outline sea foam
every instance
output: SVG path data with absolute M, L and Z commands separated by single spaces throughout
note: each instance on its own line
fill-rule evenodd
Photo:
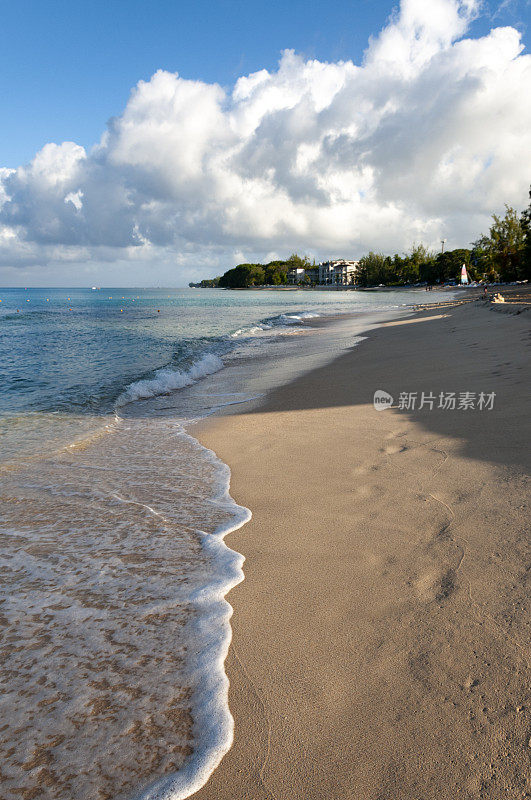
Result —
M 223 368 L 223 361 L 213 353 L 206 353 L 199 360 L 195 362 L 187 369 L 173 369 L 168 367 L 157 370 L 152 378 L 137 381 L 131 384 L 120 396 L 117 401 L 118 407 L 137 400 L 144 399 L 166 394 L 191 385 L 200 379 L 216 372 Z
M 273 317 L 266 319 L 255 325 L 248 327 L 240 328 L 231 334 L 231 338 L 248 337 L 258 336 L 265 333 L 267 335 L 280 335 L 284 326 L 292 326 L 302 321 L 316 318 L 320 316 L 319 313 L 308 311 L 297 311 L 292 313 L 283 313 Z
M 29 462 L 4 482 L 9 499 L 3 508 L 0 599 L 8 636 L 0 653 L 12 678 L 0 701 L 0 716 L 6 722 L 0 734 L 0 749 L 4 751 L 2 797 L 15 800 L 21 788 L 46 800 L 89 800 L 99 794 L 155 800 L 182 800 L 202 787 L 233 742 L 233 722 L 228 705 L 228 680 L 223 669 L 231 638 L 231 608 L 224 595 L 243 578 L 243 556 L 223 544 L 225 535 L 244 524 L 252 515 L 229 496 L 230 469 L 184 430 L 177 420 L 145 416 L 117 420 L 106 435 L 79 448 L 66 448 L 49 458 Z M 52 757 L 55 781 L 50 787 L 39 784 L 37 755 Z M 8 647 L 12 637 L 33 647 Z
M 284 324 L 296 324 L 296 323 L 304 320 L 316 318 L 320 316 L 320 314 L 313 312 L 301 312 L 290 314 L 281 314 L 278 319 Z
M 193 698 L 194 734 L 194 752 L 178 771 L 155 781 L 149 786 L 134 796 L 132 800 L 183 800 L 198 791 L 207 781 L 233 743 L 234 721 L 229 709 L 228 698 L 229 681 L 224 666 L 232 637 L 230 621 L 233 611 L 225 596 L 230 590 L 244 579 L 243 566 L 244 556 L 226 546 L 224 537 L 242 526 L 251 519 L 251 511 L 235 503 L 230 494 L 230 469 L 211 451 L 201 446 L 192 436 L 188 440 L 195 443 L 216 470 L 218 493 L 213 499 L 214 504 L 231 514 L 232 518 L 220 525 L 213 533 L 200 532 L 204 554 L 218 565 L 217 579 L 197 589 L 190 599 L 199 614 L 194 624 L 198 641 L 204 643 L 204 647 L 193 654 L 189 652 L 188 673 L 195 677 L 196 687 Z

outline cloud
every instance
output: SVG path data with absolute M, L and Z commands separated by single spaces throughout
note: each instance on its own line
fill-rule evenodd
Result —
M 136 86 L 122 114 L 112 119 L 98 144 L 89 153 L 74 143 L 46 144 L 30 164 L 15 170 L 0 170 L 0 266 L 43 269 L 43 265 L 120 263 L 157 277 L 157 264 L 176 263 L 187 278 L 231 265 L 234 254 L 256 257 L 297 248 L 318 255 L 356 256 L 370 249 L 398 252 L 421 240 L 432 247 L 444 236 L 452 246 L 466 245 L 488 227 L 490 214 L 508 202 L 520 207 L 526 202 L 529 179 L 522 168 L 531 152 L 531 113 L 527 94 L 531 79 L 531 56 L 524 54 L 519 32 L 510 27 L 494 28 L 484 38 L 465 38 L 469 24 L 479 12 L 478 0 L 404 0 L 379 35 L 370 40 L 362 65 L 307 60 L 286 49 L 275 72 L 264 70 L 239 78 L 230 92 L 217 85 L 188 80 L 161 70 Z

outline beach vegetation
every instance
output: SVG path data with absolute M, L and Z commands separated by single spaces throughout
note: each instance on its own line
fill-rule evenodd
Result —
M 521 214 L 506 204 L 504 215 L 493 214 L 489 234 L 483 234 L 467 248 L 458 248 L 437 253 L 420 243 L 413 244 L 409 252 L 391 256 L 379 251 L 371 251 L 360 258 L 356 274 L 356 284 L 361 287 L 398 286 L 421 284 L 439 285 L 451 282 L 459 282 L 461 270 L 464 264 L 471 280 L 494 282 L 500 280 L 506 282 L 531 279 L 531 190 L 530 186 L 530 204 Z M 244 263 L 230 269 L 218 278 L 203 281 L 193 286 L 233 288 L 248 288 L 256 286 L 281 286 L 288 284 L 288 272 L 293 269 L 307 270 L 301 281 L 302 285 L 311 285 L 315 278 L 309 276 L 308 271 L 317 265 L 306 256 L 300 256 L 294 251 L 286 260 L 274 260 L 265 264 L 255 263 Z
M 240 264 L 224 273 L 218 280 L 219 287 L 226 288 L 249 288 L 255 286 L 279 286 L 288 284 L 288 270 L 296 268 L 305 269 L 313 265 L 307 256 L 300 256 L 296 253 L 292 253 L 287 260 L 274 260 L 266 264 L 254 263 L 246 263 Z
M 522 271 L 524 256 L 525 234 L 518 212 L 513 208 L 506 205 L 506 212 L 504 216 L 493 215 L 493 223 L 490 229 L 490 260 L 503 281 L 513 281 L 523 278 Z
M 283 285 L 287 283 L 287 273 L 288 269 L 285 264 L 285 262 L 279 261 L 274 261 L 265 265 L 264 269 L 265 273 L 265 283 L 268 285 Z
M 491 258 L 490 247 L 490 241 L 489 237 L 485 235 L 481 235 L 476 241 L 472 243 L 470 273 L 473 278 L 477 280 L 486 280 L 490 282 L 496 281 L 498 277 Z
M 220 278 L 219 282 L 219 286 L 223 288 L 249 288 L 253 286 L 263 285 L 265 281 L 265 272 L 264 268 L 261 264 L 247 263 L 242 263 L 224 273 Z
M 371 251 L 360 259 L 357 272 L 358 283 L 362 286 L 367 286 L 383 284 L 387 284 L 392 281 L 394 273 L 393 266 L 393 261 L 390 257 L 380 253 Z
M 287 260 L 283 262 L 286 266 L 286 269 L 300 268 L 305 269 L 315 265 L 315 259 L 312 263 L 307 255 L 302 257 L 296 253 L 292 253 Z
M 217 288 L 219 284 L 220 277 L 216 277 L 212 279 L 204 279 L 197 283 L 190 283 L 189 286 L 199 288 Z
M 522 213 L 520 221 L 524 237 L 524 242 L 522 254 L 520 271 L 521 279 L 531 279 L 531 188 L 530 186 L 529 195 L 530 202 L 528 206 Z

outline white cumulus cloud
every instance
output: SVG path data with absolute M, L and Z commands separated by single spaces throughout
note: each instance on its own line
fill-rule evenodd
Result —
M 286 49 L 275 72 L 264 70 L 239 78 L 231 90 L 161 71 L 136 86 L 122 114 L 112 119 L 98 144 L 89 153 L 73 142 L 46 144 L 30 163 L 16 170 L 0 169 L 0 266 L 49 271 L 58 265 L 118 264 L 154 280 L 161 265 L 175 265 L 174 283 L 182 280 L 232 266 L 234 256 L 257 258 L 298 249 L 317 255 L 358 256 L 368 250 L 401 251 L 418 241 L 433 247 L 444 237 L 450 246 L 465 246 L 488 227 L 490 214 L 508 203 L 524 206 L 530 177 L 523 168 L 531 152 L 531 108 L 527 99 L 531 78 L 531 56 L 526 54 L 517 29 L 495 27 L 484 38 L 466 38 L 468 26 L 479 10 L 478 0 L 404 0 L 384 29 L 369 42 L 363 63 L 310 61 Z

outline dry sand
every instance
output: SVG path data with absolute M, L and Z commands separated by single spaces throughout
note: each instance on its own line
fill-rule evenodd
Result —
M 201 800 L 331 800 L 457 800 L 461 798 L 517 799 L 531 796 L 529 698 L 526 694 L 529 660 L 529 626 L 525 589 L 527 550 L 526 471 L 529 467 L 529 314 L 499 314 L 481 303 L 470 304 L 372 330 L 366 341 L 324 366 L 270 393 L 263 404 L 250 412 L 211 420 L 202 426 L 199 438 L 232 467 L 232 497 L 253 510 L 253 520 L 226 542 L 246 556 L 245 581 L 231 592 L 234 638 L 226 667 L 231 681 L 230 704 L 237 728 L 233 747 L 205 787 L 194 796 Z M 400 392 L 496 392 L 493 411 L 373 410 L 374 390 L 384 389 L 397 398 Z

